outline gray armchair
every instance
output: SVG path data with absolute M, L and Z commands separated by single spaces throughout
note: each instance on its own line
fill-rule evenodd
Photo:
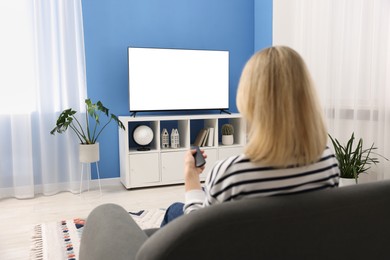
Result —
M 141 260 L 190 259 L 214 260 L 221 259 L 327 259 L 390 259 L 390 181 L 381 181 L 373 183 L 356 185 L 295 195 L 259 198 L 230 202 L 206 208 L 178 218 L 161 229 L 143 231 L 139 229 L 126 211 L 117 205 L 109 204 L 98 207 L 88 217 L 81 241 L 80 250 L 80 260 L 97 259 L 137 259 Z

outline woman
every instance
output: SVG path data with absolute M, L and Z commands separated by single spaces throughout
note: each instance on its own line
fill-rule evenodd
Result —
M 193 155 L 195 150 L 188 151 L 185 158 L 185 204 L 178 203 L 174 204 L 168 209 L 163 221 L 162 226 L 183 213 L 187 214 L 200 208 L 229 201 L 261 196 L 269 196 L 293 194 L 329 188 L 338 187 L 339 169 L 335 155 L 326 147 L 327 139 L 327 132 L 311 78 L 304 62 L 300 55 L 291 48 L 283 46 L 275 46 L 263 50 L 253 55 L 245 66 L 241 76 L 236 100 L 238 109 L 249 125 L 248 141 L 244 154 L 230 157 L 215 164 L 205 182 L 204 191 L 201 186 L 199 176 L 205 168 L 195 168 Z

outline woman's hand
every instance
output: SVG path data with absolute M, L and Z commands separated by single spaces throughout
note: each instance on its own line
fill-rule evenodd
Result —
M 186 191 L 192 190 L 196 189 L 201 190 L 201 187 L 199 175 L 204 171 L 205 166 L 200 167 L 196 167 L 195 164 L 194 154 L 196 153 L 196 149 L 190 149 L 186 154 L 184 159 L 185 163 L 184 168 L 185 190 Z M 207 156 L 204 151 L 205 150 L 201 150 L 201 152 L 204 158 L 207 158 Z

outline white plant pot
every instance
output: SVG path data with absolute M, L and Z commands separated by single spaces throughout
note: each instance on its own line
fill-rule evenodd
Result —
M 79 161 L 82 163 L 89 163 L 96 162 L 100 160 L 99 149 L 99 143 L 94 143 L 96 144 L 80 144 L 79 147 Z
M 222 135 L 222 144 L 225 145 L 232 145 L 234 142 L 234 136 L 232 135 Z
M 353 178 L 339 178 L 339 187 L 347 186 L 351 185 L 355 185 L 356 184 L 356 180 Z

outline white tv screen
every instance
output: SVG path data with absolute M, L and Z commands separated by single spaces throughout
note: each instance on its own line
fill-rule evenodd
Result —
M 129 83 L 129 107 L 131 112 L 148 111 L 189 110 L 212 109 L 229 109 L 229 51 L 202 50 L 170 49 L 128 47 Z

